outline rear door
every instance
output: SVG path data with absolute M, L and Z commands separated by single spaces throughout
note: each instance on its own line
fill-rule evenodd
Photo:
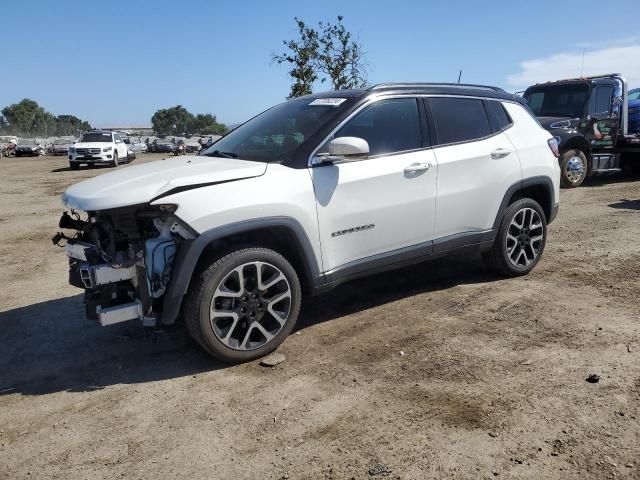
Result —
M 435 251 L 462 244 L 475 243 L 482 238 L 482 233 L 492 229 L 499 207 L 508 188 L 522 178 L 522 170 L 518 156 L 513 145 L 505 133 L 511 125 L 511 120 L 500 103 L 488 104 L 495 101 L 468 97 L 430 97 L 425 101 L 436 140 L 434 151 L 438 165 L 436 218 L 435 223 Z M 501 120 L 494 118 L 499 112 Z

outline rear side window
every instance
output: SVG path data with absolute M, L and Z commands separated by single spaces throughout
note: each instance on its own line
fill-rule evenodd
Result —
M 370 150 L 370 155 L 374 156 L 422 148 L 422 139 L 417 100 L 413 98 L 398 98 L 396 99 L 380 100 L 365 108 L 349 121 L 335 134 L 334 138 L 350 136 L 362 138 L 368 142 Z
M 428 99 L 439 144 L 446 144 L 471 141 L 486 137 L 492 133 L 482 100 L 462 98 L 435 97 Z
M 506 129 L 513 124 L 505 109 L 501 102 L 498 101 L 488 100 L 485 104 L 489 118 L 492 129 L 495 133 Z

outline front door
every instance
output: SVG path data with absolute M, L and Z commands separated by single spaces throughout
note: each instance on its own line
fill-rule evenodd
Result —
M 612 150 L 617 139 L 619 119 L 619 108 L 614 111 L 613 106 L 614 84 L 597 84 L 592 88 L 588 106 L 588 112 L 587 129 L 585 134 L 593 149 L 597 151 L 600 150 Z
M 381 99 L 364 107 L 342 126 L 332 137 L 359 137 L 369 142 L 370 156 L 364 160 L 314 166 L 311 171 L 315 191 L 324 271 L 331 272 L 359 264 L 358 260 L 374 260 L 395 253 L 429 252 L 433 233 L 436 189 L 437 167 L 434 155 L 425 137 L 417 98 L 403 97 Z M 406 252 L 397 251 L 407 247 Z

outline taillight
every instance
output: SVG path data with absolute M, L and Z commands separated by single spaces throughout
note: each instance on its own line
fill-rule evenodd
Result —
M 559 145 L 557 140 L 555 137 L 549 139 L 548 142 L 549 147 L 556 158 L 560 157 L 559 156 Z

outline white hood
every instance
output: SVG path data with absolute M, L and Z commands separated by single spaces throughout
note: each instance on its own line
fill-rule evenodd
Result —
M 99 148 L 110 147 L 114 145 L 110 142 L 77 142 L 72 145 L 72 147 L 77 148 Z
M 267 163 L 225 158 L 198 156 L 181 156 L 123 168 L 94 178 L 83 181 L 68 188 L 62 197 L 63 202 L 70 208 L 85 211 L 95 211 L 145 203 L 150 201 L 160 195 L 176 188 L 209 184 L 259 176 L 265 173 Z

